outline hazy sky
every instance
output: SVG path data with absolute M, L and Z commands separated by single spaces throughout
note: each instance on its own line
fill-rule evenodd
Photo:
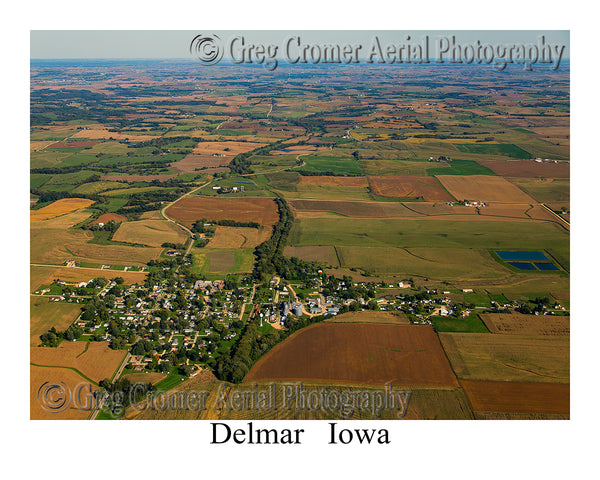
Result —
M 546 31 L 474 31 L 425 31 L 392 31 L 388 30 L 372 31 L 361 30 L 357 31 L 215 31 L 120 31 L 116 30 L 90 31 L 67 30 L 69 31 L 32 30 L 30 53 L 31 59 L 107 58 L 191 58 L 189 49 L 192 38 L 200 34 L 216 34 L 225 42 L 237 35 L 242 35 L 247 42 L 269 44 L 281 46 L 288 36 L 300 36 L 303 43 L 317 43 L 356 44 L 369 45 L 376 34 L 382 42 L 399 44 L 406 43 L 407 34 L 411 36 L 411 43 L 417 43 L 427 35 L 433 47 L 441 36 L 450 37 L 455 34 L 457 43 L 473 43 L 479 40 L 483 43 L 498 44 L 537 44 L 543 34 L 547 43 L 565 45 L 563 59 L 569 58 L 569 31 L 550 30 Z

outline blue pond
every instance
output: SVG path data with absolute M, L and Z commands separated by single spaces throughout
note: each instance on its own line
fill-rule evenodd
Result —
M 506 262 L 510 265 L 520 270 L 527 270 L 532 271 L 536 270 L 536 269 L 532 263 L 524 262 Z
M 537 251 L 496 251 L 496 254 L 503 260 L 521 260 L 542 261 L 546 261 L 550 260 L 541 252 Z
M 540 270 L 547 271 L 557 271 L 558 269 L 554 264 L 550 263 L 542 263 L 534 262 L 535 266 Z

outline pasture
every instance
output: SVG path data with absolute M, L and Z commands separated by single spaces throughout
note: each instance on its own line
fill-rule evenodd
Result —
M 330 173 L 341 175 L 360 175 L 364 174 L 361 164 L 354 157 L 345 157 L 318 155 L 303 155 L 302 160 L 306 163 L 298 169 L 309 172 L 322 173 L 326 175 Z

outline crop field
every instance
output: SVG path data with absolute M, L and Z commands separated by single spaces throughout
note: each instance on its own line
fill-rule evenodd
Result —
M 529 336 L 519 335 L 499 335 L 480 333 L 439 333 L 439 337 L 454 371 L 459 379 L 523 382 L 569 383 L 570 347 L 568 337 Z
M 279 217 L 277 207 L 273 200 L 266 198 L 219 198 L 197 197 L 185 197 L 169 207 L 166 212 L 168 216 L 190 226 L 196 221 L 201 219 L 212 220 L 232 220 L 242 222 L 253 221 L 265 225 L 271 225 L 276 223 Z
M 461 277 L 462 281 L 506 278 L 509 272 L 490 257 L 487 251 L 479 249 L 413 247 L 408 249 L 388 246 L 336 246 L 335 249 L 342 267 L 362 269 L 376 275 L 397 274 L 412 275 L 427 278 L 449 280 Z M 309 247 L 294 247 L 298 248 L 311 248 Z
M 454 143 L 457 149 L 462 152 L 479 154 L 482 155 L 501 155 L 513 158 L 522 159 L 528 159 L 532 157 L 530 153 L 515 145 L 509 144 L 496 144 L 492 143 L 482 144 L 476 144 Z
M 92 128 L 81 130 L 71 136 L 71 139 L 76 139 L 105 140 L 111 139 L 116 140 L 127 140 L 135 142 L 140 142 L 158 138 L 154 135 L 125 134 L 117 132 L 110 132 L 106 129 L 95 127 L 97 128 Z
M 542 178 L 553 178 L 568 179 L 570 176 L 570 163 L 560 162 L 562 163 L 542 163 L 536 162 L 531 159 L 526 160 L 499 161 L 495 160 L 480 160 L 479 163 L 489 168 L 497 174 L 506 177 L 517 177 L 537 179 Z
M 217 226 L 214 235 L 206 246 L 208 248 L 222 249 L 233 248 L 240 248 L 247 249 L 254 248 L 265 241 L 270 237 L 272 232 L 270 227 L 252 228 Z
M 238 142 L 232 141 L 221 142 L 215 141 L 202 141 L 193 150 L 193 154 L 213 155 L 217 155 L 233 156 L 265 146 L 265 143 Z
M 201 275 L 210 274 L 222 274 L 247 273 L 251 271 L 254 263 L 253 249 L 221 249 L 199 248 L 195 248 L 191 250 L 193 259 L 192 268 L 193 272 Z
M 69 342 L 63 341 L 57 348 L 43 347 L 30 347 L 30 363 L 35 366 L 62 367 L 71 369 L 97 383 L 106 378 L 110 379 L 121 363 L 126 354 L 125 350 L 114 350 L 110 349 L 107 342 L 90 342 L 86 350 L 86 342 Z
M 345 175 L 362 175 L 364 172 L 359 162 L 354 157 L 342 157 L 319 155 L 307 155 L 302 157 L 302 159 L 306 164 L 299 169 L 310 172 L 321 172 L 325 175 L 331 173 Z
M 533 199 L 502 177 L 488 176 L 475 176 L 441 175 L 436 177 L 451 195 L 458 200 L 480 201 L 485 202 L 516 203 L 532 203 Z
M 61 412 L 50 412 L 42 408 L 43 396 L 44 391 L 42 386 L 46 383 L 49 384 L 64 384 L 71 392 L 76 391 L 76 387 L 83 382 L 87 383 L 85 379 L 72 370 L 65 368 L 47 368 L 30 365 L 30 420 L 83 420 L 89 418 L 90 412 L 85 410 L 77 409 L 73 403 L 65 410 Z M 90 391 L 86 389 L 82 391 L 86 394 Z M 92 391 L 97 390 L 92 384 Z M 87 395 L 85 395 L 84 402 Z
M 393 246 L 406 248 L 417 247 L 460 248 L 513 248 L 516 244 L 520 248 L 568 250 L 569 237 L 566 231 L 554 223 L 531 221 L 490 221 L 480 216 L 473 216 L 472 219 L 441 220 L 426 217 L 395 219 L 374 218 L 370 219 L 344 217 L 299 219 L 295 221 L 290 232 L 288 245 L 295 246 L 320 245 L 358 246 Z
M 96 219 L 96 220 L 91 223 L 96 224 L 103 223 L 105 224 L 111 222 L 109 221 L 113 221 L 117 223 L 122 222 L 124 222 L 128 219 L 125 217 L 117 214 L 111 213 L 106 213 L 101 215 Z
M 570 179 L 540 179 L 518 178 L 511 178 L 510 181 L 520 188 L 537 201 L 542 203 L 563 202 L 570 202 Z
M 32 296 L 30 299 L 30 346 L 38 346 L 41 342 L 39 338 L 40 335 L 47 332 L 50 328 L 54 327 L 59 331 L 64 331 L 77 317 L 81 311 L 80 305 L 71 303 L 59 302 L 50 302 L 48 297 L 36 297 Z
M 369 177 L 369 182 L 374 193 L 378 195 L 392 197 L 398 197 L 421 198 L 428 202 L 445 202 L 454 200 L 441 186 L 437 180 L 433 177 L 405 176 L 387 176 L 385 177 Z
M 286 198 L 293 199 L 310 199 L 333 200 L 362 200 L 373 201 L 366 187 L 353 187 L 334 185 L 316 185 L 299 183 L 293 191 L 282 190 L 280 193 Z
M 490 313 L 479 315 L 489 330 L 493 333 L 500 334 L 523 335 L 558 336 L 568 336 L 570 333 L 570 316 L 538 315 L 526 315 L 517 313 L 505 314 L 496 314 Z
M 113 240 L 116 241 L 146 245 L 154 247 L 160 247 L 164 242 L 184 244 L 187 239 L 186 233 L 179 227 L 171 222 L 163 220 L 138 220 L 140 221 L 125 222 L 121 224 L 113 236 Z
M 359 323 L 323 323 L 304 328 L 273 348 L 255 364 L 245 378 L 244 382 L 263 381 L 304 381 L 385 385 L 388 381 L 397 386 L 457 386 L 456 380 L 445 357 L 433 328 L 426 326 L 365 324 Z
M 87 183 L 80 185 L 71 191 L 74 193 L 79 194 L 86 194 L 86 195 L 99 193 L 100 192 L 122 188 L 126 188 L 129 186 L 126 184 L 121 182 L 107 181 L 99 181 L 97 182 L 93 182 Z
M 492 170 L 478 163 L 474 160 L 453 159 L 451 162 L 447 163 L 446 167 L 442 166 L 438 167 L 434 167 L 427 169 L 427 175 L 437 176 L 442 175 L 459 175 L 463 176 L 476 175 L 487 175 L 494 176 L 495 174 Z
M 35 263 L 60 265 L 69 260 L 95 264 L 134 265 L 139 266 L 147 264 L 150 260 L 158 258 L 162 250 L 161 248 L 139 247 L 134 247 L 119 245 L 101 245 L 88 243 L 93 237 L 92 232 L 67 228 L 72 225 L 62 225 L 55 221 L 67 217 L 74 219 L 79 212 L 39 222 L 32 222 L 30 228 L 30 262 Z M 84 214 L 83 219 L 87 218 L 90 214 Z
M 310 185 L 333 186 L 360 187 L 368 187 L 368 182 L 366 177 L 354 176 L 356 177 L 330 176 L 302 176 L 301 174 L 299 182 L 302 185 Z
M 339 315 L 332 316 L 323 321 L 326 323 L 367 323 L 382 324 L 405 325 L 410 325 L 408 317 L 403 312 L 397 311 L 393 312 L 383 311 L 358 311 L 356 312 L 349 312 Z
M 475 412 L 535 413 L 552 414 L 570 414 L 570 385 L 566 384 L 540 383 L 476 381 L 462 380 L 461 384 Z
M 285 256 L 289 258 L 294 257 L 307 261 L 313 261 L 336 267 L 340 266 L 336 253 L 335 247 L 331 246 L 314 246 L 294 247 L 286 246 L 284 252 Z
M 296 212 L 300 219 L 303 212 L 331 212 L 340 215 L 351 217 L 395 217 L 416 216 L 415 212 L 407 208 L 403 204 L 397 203 L 375 202 L 367 202 L 334 200 L 330 201 L 322 200 L 292 200 L 288 203 Z
M 215 156 L 207 154 L 188 154 L 182 159 L 171 164 L 170 166 L 180 172 L 185 173 L 209 173 L 206 169 L 222 168 L 227 166 L 233 158 L 233 155 Z M 224 169 L 222 170 L 226 171 L 229 169 Z
M 51 219 L 89 206 L 95 202 L 91 200 L 80 198 L 63 198 L 37 210 L 30 211 L 30 222 L 36 222 Z

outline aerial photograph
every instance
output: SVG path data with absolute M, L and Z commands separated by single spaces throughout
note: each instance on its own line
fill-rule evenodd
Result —
M 168 58 L 70 58 L 36 53 L 61 31 L 31 31 L 29 130 L 30 250 L 29 402 L 31 420 L 201 420 L 216 421 L 321 420 L 343 422 L 349 420 L 450 420 L 570 420 L 570 82 L 569 31 L 420 32 L 274 31 L 179 31 L 173 34 L 181 48 Z

